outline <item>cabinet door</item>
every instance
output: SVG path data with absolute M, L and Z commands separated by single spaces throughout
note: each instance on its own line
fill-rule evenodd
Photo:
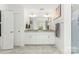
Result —
M 13 39 L 14 34 L 13 31 L 14 31 L 13 28 L 13 16 L 12 12 L 6 11 L 4 11 L 4 17 L 3 15 L 4 19 L 2 20 L 5 20 L 1 23 L 3 23 L 2 26 L 3 24 L 2 30 L 3 28 L 3 32 L 1 33 L 3 33 L 1 41 L 2 45 L 1 43 L 1 48 L 4 49 L 9 49 L 13 48 L 13 42 L 14 44 Z
M 48 36 L 48 40 L 50 43 L 51 44 L 55 44 L 55 33 L 53 32 L 52 34 L 51 32 Z

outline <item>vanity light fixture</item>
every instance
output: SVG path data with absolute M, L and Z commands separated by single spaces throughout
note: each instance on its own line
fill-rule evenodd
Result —
M 28 16 L 31 17 L 35 17 L 38 16 L 33 13 L 32 13 Z
M 47 12 L 44 16 L 43 14 L 44 17 L 49 17 L 50 16 Z

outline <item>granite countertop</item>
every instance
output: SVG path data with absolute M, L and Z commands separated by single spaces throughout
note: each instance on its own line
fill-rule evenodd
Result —
M 55 32 L 55 30 L 26 30 L 23 32 Z

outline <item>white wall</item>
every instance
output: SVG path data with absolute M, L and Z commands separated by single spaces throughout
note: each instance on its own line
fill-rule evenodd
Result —
M 55 37 L 55 42 L 58 49 L 63 53 L 64 51 L 64 20 L 63 16 L 64 8 L 63 10 L 64 5 L 61 5 L 61 17 L 60 17 L 57 19 L 53 21 L 54 25 L 54 29 L 55 28 L 55 24 L 58 23 L 60 23 L 60 37 L 59 38 Z
M 69 4 L 65 4 L 64 7 L 64 53 L 71 53 L 71 5 Z
M 70 39 L 71 35 L 70 37 L 71 30 L 70 32 L 71 28 L 71 5 L 63 4 L 65 5 L 61 5 L 61 17 L 57 19 L 54 21 L 53 21 L 56 25 L 56 23 L 60 23 L 60 30 L 61 34 L 60 32 L 60 38 L 57 38 L 56 36 L 56 45 L 61 52 L 64 53 L 71 53 L 71 37 Z

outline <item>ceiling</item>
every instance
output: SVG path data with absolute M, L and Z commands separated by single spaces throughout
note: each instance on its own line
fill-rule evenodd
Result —
M 28 4 L 30 5 L 23 4 L 25 5 L 21 5 L 25 8 L 36 8 L 34 9 L 39 8 L 37 9 L 42 8 L 55 8 L 59 5 L 57 4 Z
M 29 9 L 39 9 L 37 10 L 42 9 L 40 10 L 49 9 L 54 9 L 59 5 L 57 4 L 8 4 L 8 8 L 11 9 L 20 9 L 24 8 Z

